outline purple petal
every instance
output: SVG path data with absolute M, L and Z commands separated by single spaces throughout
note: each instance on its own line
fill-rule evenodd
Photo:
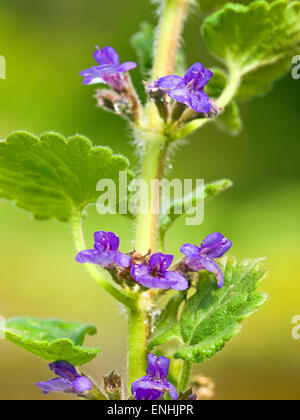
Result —
M 112 232 L 108 232 L 107 235 L 107 239 L 109 247 L 109 250 L 114 251 L 118 251 L 119 247 L 120 241 L 119 237 L 117 236 Z
M 159 376 L 158 365 L 157 367 L 158 357 L 154 354 L 150 353 L 147 357 L 147 368 L 146 372 L 148 376 L 149 375 L 155 377 L 155 376 Z
M 108 266 L 114 263 L 115 259 L 115 252 L 111 251 L 103 252 L 101 253 L 94 249 L 92 250 L 86 250 L 79 253 L 76 257 L 76 261 L 79 263 L 87 263 L 94 264 L 102 266 Z
M 189 286 L 188 281 L 181 275 L 175 272 L 168 271 L 165 275 L 166 280 L 169 282 L 170 288 L 179 291 L 187 290 Z
M 126 62 L 122 64 L 118 67 L 118 71 L 121 72 L 127 72 L 136 68 L 137 67 L 137 63 L 133 62 Z
M 149 261 L 149 263 L 152 269 L 156 267 L 160 268 L 159 269 L 159 270 L 164 271 L 168 269 L 172 263 L 174 258 L 174 256 L 161 253 L 157 253 L 152 255 Z
M 199 73 L 195 81 L 194 88 L 195 90 L 199 90 L 202 89 L 208 84 L 210 80 L 213 76 L 213 72 L 208 69 L 203 69 L 205 70 L 201 73 Z
M 187 105 L 190 106 L 190 92 L 188 88 L 187 87 L 183 87 L 181 88 L 176 88 L 170 91 L 168 91 L 168 95 L 176 101 Z
M 182 77 L 174 75 L 169 75 L 171 76 L 167 76 L 160 78 L 157 82 L 157 84 L 159 88 L 167 90 L 171 90 L 175 88 L 182 87 L 184 86 L 184 80 Z
M 204 91 L 200 91 L 198 92 L 192 93 L 189 95 L 190 107 L 195 111 L 198 113 L 204 113 L 208 114 L 211 110 L 210 98 L 209 97 Z
M 197 75 L 205 70 L 204 66 L 200 63 L 195 63 L 189 68 L 185 74 L 184 79 L 185 83 L 187 84 L 193 80 L 194 80 Z
M 120 62 L 118 53 L 116 51 L 113 47 L 104 47 L 102 51 L 108 62 L 113 64 L 117 66 L 118 66 Z
M 109 244 L 108 240 L 107 233 L 103 231 L 99 231 L 94 233 L 95 248 L 99 251 L 102 252 L 109 249 Z M 96 245 L 97 243 L 97 247 Z
M 99 254 L 99 253 L 97 250 L 93 249 L 91 250 L 85 250 L 78 253 L 75 259 L 77 262 L 82 264 L 85 263 L 89 263 L 96 264 L 96 259 Z
M 151 376 L 157 378 L 162 379 L 166 379 L 168 375 L 169 372 L 170 360 L 164 356 L 158 357 L 154 354 L 149 354 L 147 359 L 148 363 L 148 365 L 146 373 Z
M 200 254 L 200 248 L 197 246 L 193 244 L 185 244 L 181 247 L 180 252 L 183 253 L 186 257 L 191 258 L 195 258 L 199 256 Z
M 210 258 L 219 258 L 223 256 L 232 246 L 232 242 L 228 239 L 224 237 L 221 233 L 216 232 L 209 235 L 204 239 L 201 245 L 201 248 L 200 255 L 209 257 Z
M 170 361 L 169 359 L 163 356 L 159 357 L 156 363 L 158 372 L 161 379 L 166 379 L 169 373 Z
M 131 387 L 132 395 L 135 395 L 137 400 L 156 400 L 160 399 L 163 394 L 163 392 L 159 390 L 152 388 L 152 384 L 149 380 L 151 377 L 148 375 L 141 378 L 132 384 L 132 389 Z
M 213 74 L 210 70 L 204 68 L 204 66 L 200 63 L 195 63 L 186 73 L 184 77 L 184 80 L 186 84 L 188 84 L 193 81 L 193 86 L 194 90 L 198 90 L 203 88 L 210 80 L 212 78 Z
M 117 265 L 118 266 L 124 268 L 128 268 L 130 267 L 132 262 L 132 258 L 126 254 L 120 252 L 116 252 L 115 258 L 115 262 Z
M 49 365 L 50 370 L 54 372 L 57 375 L 61 377 L 69 380 L 72 381 L 76 378 L 77 374 L 77 372 L 74 366 L 69 363 L 65 361 L 56 361 L 58 362 L 54 362 Z
M 152 376 L 148 375 L 143 377 L 137 381 L 132 385 L 132 392 L 138 400 L 145 399 L 152 400 L 156 400 L 160 398 L 164 393 L 169 392 L 173 400 L 178 400 L 178 394 L 176 389 L 171 383 L 165 380 L 154 379 Z
M 111 47 L 105 47 L 102 51 L 99 47 L 97 50 L 94 54 L 94 58 L 98 63 L 100 65 L 108 64 L 112 64 L 118 66 L 119 64 L 119 57 L 116 51 Z
M 150 274 L 150 268 L 146 265 L 133 265 L 131 269 L 131 273 L 133 277 L 137 282 L 139 278 L 146 276 Z
M 72 393 L 74 390 L 73 386 L 73 382 L 67 379 L 63 378 L 55 378 L 45 382 L 40 382 L 36 384 L 37 387 L 42 390 L 44 394 L 48 394 L 52 392 L 59 392 Z
M 83 376 L 78 376 L 73 382 L 73 386 L 75 390 L 78 394 L 83 394 L 87 391 L 89 391 L 91 390 L 93 386 L 90 380 L 87 378 Z

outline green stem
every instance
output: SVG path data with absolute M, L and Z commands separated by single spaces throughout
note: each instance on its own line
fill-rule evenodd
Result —
M 146 327 L 146 319 L 145 315 L 142 310 L 137 307 L 135 310 L 130 310 L 128 314 L 129 324 L 129 331 L 128 354 L 129 354 L 128 361 L 128 391 L 130 396 L 131 391 L 131 387 L 132 383 L 146 374 L 146 370 L 147 364 L 146 360 L 147 348 L 146 338 L 147 334 Z
M 115 287 L 110 283 L 112 279 L 108 271 L 101 267 L 97 267 L 91 264 L 85 264 L 87 270 L 91 276 L 99 285 L 103 289 L 118 301 L 124 305 L 129 308 L 135 308 L 135 300 L 123 291 Z M 86 249 L 82 227 L 81 220 L 82 215 L 80 211 L 74 210 L 72 219 L 73 223 L 72 229 L 74 242 L 76 247 L 77 252 L 79 252 Z
M 152 76 L 154 80 L 163 76 L 172 74 L 174 71 L 177 52 L 183 27 L 188 8 L 192 2 L 191 0 L 165 0 L 160 24 L 156 51 Z
M 153 253 L 156 249 L 158 234 L 159 213 L 160 201 L 160 193 L 153 188 L 153 180 L 160 180 L 164 171 L 163 168 L 164 164 L 165 140 L 163 136 L 158 134 L 153 133 L 152 140 L 150 138 L 146 140 L 143 165 L 141 179 L 144 185 L 141 189 L 140 202 L 140 209 L 137 217 L 136 230 L 136 250 L 145 255 L 150 249 Z M 147 187 L 147 191 L 143 189 Z
M 190 379 L 191 371 L 192 366 L 190 362 L 186 361 L 184 361 L 182 369 L 180 382 L 179 389 L 181 392 L 185 392 L 188 388 Z

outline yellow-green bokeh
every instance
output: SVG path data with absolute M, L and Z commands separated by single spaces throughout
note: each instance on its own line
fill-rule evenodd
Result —
M 207 181 L 227 177 L 234 181 L 235 187 L 207 205 L 204 225 L 197 227 L 187 227 L 182 219 L 172 228 L 167 239 L 168 251 L 178 254 L 181 242 L 194 241 L 199 243 L 204 236 L 213 231 L 220 231 L 234 241 L 232 253 L 240 258 L 266 256 L 270 274 L 261 288 L 270 295 L 267 305 L 244 323 L 243 331 L 223 351 L 204 366 L 196 369 L 216 380 L 216 398 L 300 398 L 300 342 L 292 339 L 292 317 L 300 313 L 300 270 L 299 247 L 300 221 L 299 125 L 300 83 L 287 74 L 267 97 L 256 99 L 241 106 L 245 129 L 238 138 L 231 138 L 210 125 L 193 136 L 174 158 L 171 176 L 183 178 L 203 178 Z M 95 44 L 115 46 L 124 61 L 136 58 L 129 44 L 130 36 L 144 19 L 155 21 L 155 15 L 149 0 L 116 0 L 109 2 L 102 0 L 6 0 L 0 5 L 0 52 L 7 60 L 7 80 L 0 80 L 0 138 L 5 138 L 10 132 L 22 129 L 38 134 L 52 129 L 66 136 L 78 133 L 88 136 L 96 144 L 109 145 L 115 152 L 125 154 L 130 160 L 133 168 L 137 169 L 137 157 L 125 123 L 112 115 L 104 113 L 96 108 L 92 87 L 83 87 L 77 73 L 93 64 L 92 54 Z M 123 309 L 97 287 L 82 268 L 74 263 L 74 249 L 68 225 L 52 221 L 37 223 L 28 214 L 5 202 L 0 202 L 0 315 L 7 317 L 25 315 L 74 319 L 91 322 L 99 327 L 98 335 L 88 339 L 88 344 L 102 347 L 103 353 L 86 368 L 100 381 L 102 375 L 113 369 L 124 372 L 126 365 L 126 317 Z M 44 399 L 33 383 L 50 377 L 45 363 L 9 343 L 0 341 L 0 399 Z M 85 225 L 88 236 L 96 229 L 110 229 L 120 234 L 123 250 L 130 250 L 134 226 L 122 217 L 101 217 L 91 210 Z M 202 61 L 205 66 L 215 64 L 200 39 L 199 29 L 202 16 L 196 12 L 192 17 L 185 34 L 188 62 Z M 137 71 L 133 71 L 134 79 L 142 87 Z

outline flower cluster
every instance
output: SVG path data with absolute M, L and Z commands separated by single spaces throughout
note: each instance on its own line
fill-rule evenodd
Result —
M 128 72 L 136 68 L 137 63 L 130 61 L 120 64 L 119 54 L 111 47 L 105 47 L 101 50 L 98 46 L 93 56 L 98 65 L 90 68 L 81 72 L 80 75 L 84 77 L 84 85 L 104 83 L 108 85 L 112 90 L 102 89 L 97 91 L 98 106 L 117 113 L 137 122 L 141 116 L 139 99 L 130 81 Z M 167 122 L 170 111 L 167 101 L 168 97 L 172 99 L 177 103 L 182 104 L 194 111 L 193 115 L 186 116 L 186 123 L 191 119 L 198 118 L 200 113 L 203 116 L 215 115 L 218 111 L 214 104 L 204 90 L 205 87 L 213 76 L 213 72 L 198 62 L 189 68 L 183 77 L 176 75 L 168 75 L 146 84 L 146 91 L 149 97 L 154 100 L 162 118 Z M 173 116 L 175 120 L 180 118 L 184 108 L 179 112 L 173 112 Z
M 141 285 L 147 288 L 168 289 L 172 289 L 180 291 L 188 289 L 189 285 L 186 277 L 184 277 L 182 271 L 170 270 L 174 256 L 161 253 L 156 253 L 150 256 L 141 257 L 141 260 L 137 262 L 132 256 L 134 254 L 125 254 L 119 251 L 120 238 L 112 232 L 99 231 L 94 234 L 94 249 L 90 249 L 82 251 L 76 256 L 76 261 L 80 263 L 89 263 L 99 265 L 109 269 L 113 268 L 126 269 L 126 274 L 130 273 L 133 279 Z M 224 283 L 223 273 L 214 259 L 222 256 L 232 247 L 232 242 L 219 233 L 213 233 L 205 238 L 200 247 L 193 244 L 186 244 L 181 247 L 181 251 L 185 256 L 184 263 L 187 268 L 186 272 L 206 270 L 216 275 L 218 286 L 222 287 Z
M 148 354 L 148 360 L 147 375 L 142 377 L 132 384 L 132 392 L 133 396 L 135 396 L 137 400 L 158 400 L 163 397 L 165 393 L 169 393 L 173 400 L 178 400 L 178 394 L 176 389 L 167 379 L 169 371 L 170 360 L 165 357 L 158 357 L 153 354 Z
M 132 276 L 137 282 L 145 287 L 150 288 L 169 289 L 171 288 L 179 291 L 187 289 L 189 285 L 186 279 L 181 275 L 173 271 L 168 271 L 168 269 L 171 265 L 173 261 L 174 257 L 173 255 L 166 255 L 161 253 L 157 253 L 152 255 L 150 259 L 148 264 L 133 265 L 131 269 Z
M 166 91 L 169 97 L 192 108 L 195 112 L 208 114 L 211 110 L 211 104 L 208 95 L 204 92 L 204 88 L 213 76 L 213 73 L 209 70 L 204 68 L 201 63 L 195 63 L 185 74 L 183 78 L 179 76 L 175 75 L 166 76 L 161 78 L 157 81 L 157 85 L 161 90 Z
M 78 374 L 75 367 L 69 363 L 65 361 L 57 361 L 49 365 L 50 369 L 59 377 L 44 382 L 40 382 L 36 384 L 38 388 L 42 390 L 44 394 L 48 394 L 52 392 L 60 392 L 74 394 L 78 395 L 83 396 L 91 390 L 93 386 L 90 380 L 84 376 Z
M 134 62 L 126 62 L 120 65 L 120 60 L 118 55 L 116 51 L 111 47 L 106 47 L 101 50 L 98 46 L 94 54 L 94 58 L 98 64 L 98 66 L 94 66 L 89 69 L 83 71 L 79 74 L 85 78 L 83 82 L 85 85 L 92 84 L 103 83 L 109 85 L 113 89 L 119 92 L 123 91 L 125 84 L 124 76 L 123 74 L 137 67 L 137 64 Z

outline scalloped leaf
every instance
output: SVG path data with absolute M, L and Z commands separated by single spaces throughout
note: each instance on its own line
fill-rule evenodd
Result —
M 233 258 L 225 258 L 223 261 L 223 267 L 225 282 L 223 289 L 218 288 L 214 276 L 206 272 L 201 273 L 197 292 L 186 303 L 180 319 L 180 323 L 181 337 L 185 344 L 177 350 L 174 356 L 176 358 L 180 358 L 193 363 L 203 363 L 214 355 L 224 347 L 226 343 L 236 335 L 241 329 L 241 322 L 265 303 L 266 299 L 266 295 L 256 291 L 266 272 L 261 259 L 251 259 L 243 261 L 239 263 Z
M 53 218 L 63 221 L 69 221 L 74 207 L 81 212 L 87 205 L 96 203 L 100 193 L 96 191 L 97 182 L 102 179 L 112 179 L 118 188 L 119 172 L 127 170 L 130 180 L 132 175 L 128 170 L 128 160 L 122 156 L 114 155 L 109 148 L 101 147 L 93 147 L 91 142 L 87 138 L 77 135 L 67 139 L 56 133 L 45 133 L 39 139 L 27 132 L 16 132 L 9 136 L 6 141 L 0 142 L 0 197 L 16 202 L 17 206 L 34 214 L 35 218 L 43 220 Z
M 261 0 L 253 2 L 247 6 L 229 3 L 220 10 L 207 18 L 203 27 L 203 34 L 209 50 L 220 60 L 226 64 L 230 72 L 235 74 L 241 81 L 236 97 L 240 99 L 247 100 L 256 95 L 263 95 L 269 91 L 274 81 L 284 75 L 289 69 L 292 55 L 300 48 L 300 1 L 294 1 L 280 0 L 270 3 Z
M 258 0 L 229 0 L 231 1 L 225 0 L 199 0 L 201 10 L 207 13 L 213 11 L 222 7 L 228 3 L 247 5 Z M 271 2 L 276 0 L 268 0 L 268 2 Z
M 174 357 L 194 363 L 203 363 L 223 348 L 227 342 L 241 330 L 241 322 L 248 316 L 261 307 L 266 300 L 266 296 L 256 290 L 265 275 L 266 271 L 263 265 L 263 259 L 250 259 L 238 263 L 232 256 L 218 261 L 224 272 L 225 286 L 219 290 L 214 276 L 206 271 L 200 271 L 197 292 L 186 301 L 182 312 L 180 306 L 183 298 L 178 295 L 174 296 L 170 301 L 156 323 L 154 332 L 149 344 L 149 350 L 166 343 L 170 340 L 176 338 L 181 345 L 175 352 Z
M 55 319 L 44 320 L 44 319 L 24 317 L 25 318 L 13 318 L 8 320 L 6 324 L 6 339 L 44 360 L 51 362 L 61 360 L 67 361 L 75 366 L 80 366 L 87 363 L 95 358 L 99 354 L 100 350 L 95 348 L 86 348 L 82 346 L 86 335 L 92 335 L 96 334 L 97 330 L 93 325 L 76 322 L 65 322 Z

